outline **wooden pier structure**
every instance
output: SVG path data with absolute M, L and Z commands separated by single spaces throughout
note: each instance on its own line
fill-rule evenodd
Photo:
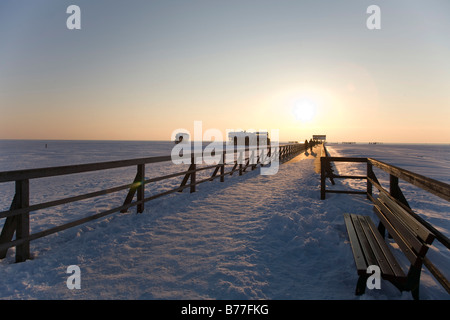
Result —
M 30 258 L 30 241 L 34 240 L 119 212 L 126 212 L 130 208 L 135 206 L 137 213 L 142 213 L 146 202 L 189 188 L 191 193 L 195 192 L 197 185 L 219 178 L 222 183 L 226 176 L 232 176 L 236 171 L 240 177 L 248 170 L 254 170 L 259 167 L 271 164 L 264 159 L 277 159 L 281 164 L 304 150 L 304 144 L 295 143 L 276 146 L 277 147 L 267 146 L 259 148 L 253 147 L 234 149 L 234 162 L 230 163 L 226 160 L 227 150 L 221 152 L 221 161 L 213 165 L 197 165 L 195 159 L 204 155 L 191 153 L 191 163 L 188 170 L 173 173 L 145 180 L 145 170 L 153 164 L 172 161 L 172 156 L 162 156 L 85 164 L 12 171 L 0 172 L 0 183 L 15 182 L 15 194 L 9 210 L 0 212 L 0 219 L 5 219 L 0 236 L 0 259 L 5 258 L 9 248 L 16 247 L 15 262 L 22 262 Z M 61 176 L 120 168 L 125 167 L 136 167 L 136 174 L 132 183 L 106 189 L 42 203 L 30 204 L 30 180 L 40 178 Z M 40 210 L 86 199 L 90 199 L 117 192 L 128 189 L 128 193 L 122 205 L 76 220 L 38 232 L 30 235 L 30 214 Z M 183 177 L 178 187 L 146 197 L 145 192 L 146 186 L 152 183 L 178 177 Z M 197 173 L 206 170 L 212 170 L 212 174 L 204 179 L 197 179 Z
M 355 194 L 365 195 L 374 205 L 373 209 L 379 219 L 378 229 L 373 227 L 370 217 L 353 214 L 345 213 L 344 217 L 358 272 L 360 279 L 357 286 L 356 294 L 362 294 L 365 288 L 366 268 L 373 264 L 383 266 L 382 276 L 391 282 L 401 290 L 411 291 L 416 300 L 419 296 L 418 291 L 421 268 L 423 264 L 450 295 L 450 282 L 442 272 L 425 256 L 434 239 L 440 242 L 446 249 L 450 250 L 450 239 L 412 210 L 399 185 L 399 179 L 419 188 L 444 200 L 450 201 L 450 185 L 386 163 L 372 158 L 356 157 L 332 157 L 327 153 L 325 157 L 321 157 L 321 200 L 325 199 L 327 193 Z M 398 264 L 389 252 L 384 240 L 386 229 L 411 263 L 407 276 L 398 268 Z M 335 162 L 366 163 L 366 175 L 337 175 L 332 170 L 330 165 Z M 359 179 L 366 180 L 366 190 L 344 190 L 326 189 L 326 179 L 330 179 L 334 185 L 334 179 Z M 374 168 L 378 168 L 389 175 L 389 189 L 384 188 L 375 175 Z M 378 192 L 378 197 L 374 196 L 374 186 Z

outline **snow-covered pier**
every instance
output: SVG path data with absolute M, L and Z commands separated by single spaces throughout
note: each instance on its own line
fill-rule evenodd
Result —
M 146 202 L 189 188 L 191 193 L 195 192 L 198 185 L 219 178 L 221 182 L 225 182 L 225 176 L 238 172 L 240 177 L 246 170 L 254 170 L 259 167 L 277 165 L 295 155 L 304 149 L 304 145 L 296 143 L 270 147 L 247 146 L 242 148 L 234 147 L 230 150 L 212 153 L 219 159 L 211 165 L 204 165 L 204 152 L 196 153 L 191 152 L 186 156 L 190 164 L 187 170 L 174 172 L 148 179 L 146 177 L 146 165 L 162 163 L 173 162 L 173 155 L 125 160 L 35 169 L 0 172 L 0 183 L 15 182 L 15 190 L 9 210 L 0 212 L 0 219 L 5 218 L 0 237 L 0 259 L 5 257 L 10 247 L 16 247 L 16 262 L 22 262 L 30 258 L 30 241 L 38 239 L 106 216 L 118 212 L 127 212 L 128 208 L 136 206 L 138 213 L 142 213 Z M 105 189 L 52 201 L 39 203 L 30 205 L 30 180 L 115 169 L 124 167 L 137 167 L 137 173 L 132 183 Z M 30 212 L 102 196 L 122 191 L 129 190 L 122 205 L 76 220 L 35 233 L 30 234 Z M 151 195 L 146 195 L 145 189 L 148 184 L 184 176 L 178 187 Z M 199 173 L 208 170 L 214 170 L 212 175 L 198 179 Z M 232 167 L 229 171 L 225 171 L 225 166 Z M 197 158 L 201 158 L 200 165 Z M 15 232 L 15 240 L 12 239 Z M 136 201 L 132 200 L 136 197 Z
M 320 159 L 322 151 L 319 145 L 312 150 L 302 151 L 281 165 L 276 175 L 261 175 L 250 167 L 238 178 L 199 184 L 195 193 L 172 193 L 152 199 L 143 209 L 142 214 L 122 213 L 111 215 L 33 241 L 32 260 L 13 265 L 14 249 L 9 251 L 2 263 L 1 298 L 33 299 L 355 299 L 354 290 L 357 277 L 343 217 L 346 212 L 374 216 L 372 202 L 364 196 L 352 194 L 330 194 L 325 201 L 320 199 Z M 421 280 L 421 299 L 448 299 L 448 294 L 429 271 L 424 268 Z M 400 292 L 388 282 L 383 282 L 381 290 L 368 290 L 363 299 L 412 299 L 410 294 Z M 71 265 L 78 265 L 81 271 L 81 290 L 69 290 L 66 285 L 67 269 Z M 441 245 L 430 252 L 443 273 L 448 273 L 449 254 Z M 103 213 L 111 204 L 111 199 L 100 199 L 96 208 Z M 337 178 L 336 185 L 328 188 L 347 188 L 346 180 Z M 343 175 L 351 175 L 347 171 L 337 167 L 336 171 Z M 439 230 L 446 229 L 446 225 L 438 225 Z M 114 199 L 123 202 L 123 195 Z M 208 175 L 203 180 L 212 178 Z

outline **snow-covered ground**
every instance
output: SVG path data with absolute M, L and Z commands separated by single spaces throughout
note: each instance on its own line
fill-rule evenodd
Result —
M 119 213 L 31 242 L 32 259 L 20 264 L 14 264 L 14 249 L 9 250 L 7 258 L 1 261 L 0 299 L 411 299 L 410 293 L 401 293 L 388 282 L 383 281 L 381 290 L 370 290 L 362 297 L 353 296 L 357 277 L 343 219 L 343 213 L 350 212 L 373 215 L 371 204 L 364 196 L 328 194 L 326 200 L 320 200 L 320 177 L 314 170 L 314 158 L 307 159 L 282 164 L 277 175 L 261 176 L 258 170 L 248 172 L 242 176 L 227 177 L 223 183 L 217 180 L 199 185 L 196 193 L 176 193 L 148 202 L 144 213 L 136 214 L 134 209 L 127 213 Z M 172 145 L 162 142 L 145 149 L 140 141 L 134 146 L 125 142 L 111 149 L 111 143 L 94 142 L 88 147 L 83 143 L 74 142 L 69 146 L 52 142 L 44 150 L 41 142 L 24 150 L 3 142 L 0 151 L 0 171 L 26 168 L 81 163 L 167 154 Z M 41 180 L 31 184 L 32 203 L 59 198 L 131 182 L 134 176 L 135 168 Z M 32 214 L 31 228 L 34 232 L 122 204 L 124 197 L 123 192 L 98 199 L 94 202 L 84 201 Z M 424 268 L 421 284 L 421 299 L 449 299 L 448 295 Z M 433 223 L 448 235 L 449 229 L 449 206 L 444 203 L 434 206 L 430 202 L 425 208 L 434 208 L 430 216 Z M 81 289 L 68 290 L 65 282 L 69 276 L 66 272 L 68 265 L 79 265 L 81 272 Z M 332 155 L 367 156 L 351 147 L 330 144 L 329 150 Z M 2 210 L 9 208 L 12 197 L 12 186 L 3 183 L 0 198 Z M 147 177 L 164 174 L 174 169 L 163 163 L 147 168 Z M 449 254 L 438 249 L 436 255 L 440 268 L 449 273 Z M 149 186 L 148 192 L 176 186 L 180 178 Z M 337 187 L 356 187 L 339 181 Z M 447 158 L 435 162 L 449 166 Z M 344 166 L 338 170 L 355 170 L 350 166 Z

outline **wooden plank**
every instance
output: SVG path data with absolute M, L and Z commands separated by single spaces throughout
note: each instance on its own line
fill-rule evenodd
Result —
M 332 184 L 333 185 L 335 185 L 334 176 L 334 175 L 333 171 L 331 167 L 330 157 L 326 156 L 328 157 L 321 157 L 321 161 L 324 161 L 324 167 L 325 177 L 328 177 Z
M 132 202 L 133 199 L 137 189 L 137 187 L 139 183 L 139 177 L 138 172 L 135 177 L 128 193 L 123 203 L 123 205 L 126 205 Z M 127 209 L 124 209 L 120 212 L 123 213 L 127 212 Z
M 418 266 L 420 261 L 419 260 L 416 254 L 411 249 L 408 244 L 404 241 L 402 237 L 386 217 L 378 205 L 374 205 L 373 210 L 374 208 L 374 211 L 380 219 L 380 220 L 385 227 L 388 231 L 391 236 L 392 236 L 399 246 L 400 248 L 411 263 L 412 265 L 417 266 Z
M 361 194 L 363 195 L 367 194 L 366 191 L 362 191 L 348 190 L 330 190 L 328 189 L 324 191 L 327 193 L 333 193 L 350 194 Z
M 365 163 L 367 162 L 367 158 L 359 157 L 327 157 L 328 161 L 333 162 L 358 162 Z
M 370 201 L 371 200 L 372 203 L 376 202 L 375 201 L 375 199 L 371 194 L 367 193 L 367 197 Z
M 377 260 L 366 237 L 365 236 L 364 232 L 358 217 L 357 215 L 351 214 L 351 216 L 355 230 L 362 248 L 366 261 L 368 265 L 377 265 Z
M 389 192 L 385 189 L 383 188 L 379 182 L 374 179 L 373 179 L 370 177 L 368 177 L 367 180 L 381 192 L 389 194 Z
M 188 170 L 189 173 L 186 174 L 181 183 L 180 186 L 181 187 L 185 186 L 188 180 L 193 172 L 193 171 L 195 168 L 195 164 L 191 163 L 193 164 L 190 164 L 190 166 Z M 182 192 L 182 188 L 181 190 L 178 191 L 181 192 Z
M 388 196 L 384 194 L 380 194 L 381 199 L 392 211 L 394 213 L 401 219 L 402 219 L 412 232 L 424 242 L 428 244 L 431 244 L 435 238 L 435 235 L 422 224 L 418 221 L 396 201 Z
M 409 228 L 397 215 L 393 213 L 390 208 L 385 205 L 381 200 L 378 205 L 382 211 L 384 215 L 389 221 L 393 227 L 397 230 L 399 234 L 402 238 L 403 242 L 419 256 L 424 256 L 428 250 L 428 246 L 427 246 L 417 238 L 415 234 L 413 234 Z
M 14 181 L 39 178 L 71 174 L 110 169 L 139 165 L 140 164 L 146 164 L 164 162 L 172 160 L 171 154 L 167 156 L 161 156 L 112 161 L 91 163 L 77 165 L 73 165 L 53 167 L 48 167 L 32 169 L 8 171 L 4 172 L 0 172 L 0 182 Z M 247 148 L 244 150 L 235 150 L 234 153 L 240 153 L 251 150 L 257 150 L 257 148 Z M 200 153 L 194 153 L 190 155 L 196 158 L 202 156 L 202 152 Z M 221 153 L 226 155 L 226 150 Z M 279 147 L 285 146 L 283 144 Z
M 14 181 L 18 180 L 39 178 L 55 176 L 72 174 L 92 171 L 96 171 L 138 165 L 138 164 L 162 162 L 171 160 L 171 156 L 160 156 L 156 157 L 144 158 L 137 159 L 113 161 L 105 162 L 84 164 L 78 165 L 73 165 L 54 167 L 32 169 L 11 171 L 5 172 L 0 172 L 0 182 Z
M 443 234 L 428 222 L 414 212 L 410 209 L 406 207 L 402 207 L 402 203 L 396 203 L 401 207 L 410 215 L 420 223 L 435 236 L 436 239 L 449 249 L 450 249 L 450 239 Z M 372 182 L 374 186 L 376 186 L 379 191 L 384 194 L 389 198 L 391 197 L 389 193 L 383 188 L 378 184 L 373 181 Z
M 403 270 L 400 266 L 390 250 L 384 239 L 378 231 L 377 227 L 375 225 L 372 220 L 368 217 L 367 216 L 366 220 L 369 227 L 375 239 L 378 243 L 381 250 L 382 250 L 386 260 L 389 264 L 394 274 L 395 278 L 400 279 L 406 279 L 406 276 Z
M 124 185 L 103 190 L 66 198 L 58 200 L 51 201 L 29 206 L 29 207 L 25 208 L 15 209 L 11 209 L 10 211 L 6 211 L 0 212 L 0 218 L 10 217 L 27 212 L 37 211 L 38 210 L 60 205 L 81 200 L 83 200 L 111 193 L 131 188 L 133 184 Z
M 429 192 L 450 202 L 450 185 L 443 182 L 432 179 L 409 171 L 404 169 L 399 168 L 385 163 L 381 161 L 370 158 L 367 159 L 375 166 L 403 180 L 408 182 Z
M 434 234 L 418 221 L 412 216 L 393 199 L 392 199 L 386 195 L 381 193 L 379 197 L 392 211 L 394 213 L 405 223 L 414 234 L 427 244 L 431 244 L 435 238 Z
M 357 216 L 362 228 L 366 238 L 374 254 L 376 259 L 376 263 L 380 268 L 381 272 L 385 277 L 390 278 L 394 278 L 394 273 L 389 264 L 386 257 L 385 258 L 384 252 L 380 247 L 380 243 L 378 243 L 373 234 L 371 229 L 368 224 L 367 219 L 371 219 L 367 216 Z M 385 245 L 383 242 L 381 245 Z
M 356 266 L 358 273 L 366 272 L 368 266 L 364 257 L 354 226 L 349 214 L 345 213 L 344 216 L 344 220 L 346 225 L 351 247 L 353 254 Z
M 225 170 L 224 172 L 225 168 L 225 163 L 224 160 L 220 166 L 220 182 L 224 182 Z M 223 157 L 222 159 L 224 159 Z
M 215 176 L 216 176 L 218 172 L 221 167 L 221 165 L 217 165 L 211 176 L 210 181 L 213 181 Z
M 402 203 L 407 207 L 410 208 L 409 204 L 401 190 L 399 186 L 398 179 L 398 177 L 394 176 L 391 173 L 390 175 L 390 195 Z
M 232 169 L 229 173 L 231 175 L 233 175 L 234 172 L 237 171 L 236 167 L 238 166 L 238 162 L 236 160 Z
M 145 164 L 139 164 L 137 167 L 137 172 L 138 186 L 136 191 L 137 193 L 137 201 L 140 202 L 137 206 L 137 213 L 142 213 L 144 210 L 144 201 L 142 201 L 145 197 Z
M 83 224 L 87 222 L 95 220 L 106 216 L 110 214 L 115 213 L 124 209 L 127 209 L 131 207 L 139 204 L 139 202 L 131 202 L 131 203 L 110 209 L 99 213 L 66 223 L 66 224 L 61 225 L 38 232 L 30 235 L 26 238 L 21 239 L 17 239 L 5 244 L 0 244 L 0 251 L 10 247 L 17 246 L 21 245 L 27 242 L 41 238 L 49 235 L 55 233 Z
M 192 170 L 194 170 L 195 171 L 191 173 L 190 178 L 190 193 L 194 193 L 196 190 L 196 164 L 194 163 L 192 163 Z
M 369 179 L 369 177 L 373 177 L 372 178 L 375 176 L 373 171 L 373 167 L 371 163 L 369 162 L 367 162 L 366 171 L 366 175 L 367 183 L 366 187 L 367 197 L 368 199 L 372 200 L 372 195 L 373 191 L 372 184 Z
M 29 238 L 30 230 L 29 213 L 27 212 L 16 216 L 16 239 L 20 240 L 25 239 Z M 29 180 L 21 180 L 16 182 L 16 195 L 18 195 L 17 203 L 20 208 L 25 208 L 29 206 Z M 29 241 L 25 241 L 16 247 L 16 256 L 15 258 L 16 262 L 22 262 L 30 258 L 30 246 Z
M 334 178 L 351 179 L 367 179 L 367 176 L 359 176 L 343 175 L 334 175 L 333 173 L 332 177 Z
M 321 200 L 324 200 L 326 197 L 326 164 L 327 158 L 325 157 L 321 157 L 320 159 L 321 177 Z
M 15 206 L 11 206 L 10 210 L 1 212 L 0 215 L 7 218 L 5 222 L 6 228 L 4 234 L 11 234 L 10 240 L 15 231 L 17 235 L 16 240 L 0 243 L 0 252 L 10 247 L 15 246 L 18 248 L 16 258 L 17 262 L 29 258 L 29 241 L 76 226 L 83 223 L 100 218 L 111 213 L 126 209 L 134 205 L 138 206 L 138 212 L 142 212 L 144 203 L 149 200 L 167 194 L 181 190 L 188 187 L 195 190 L 195 185 L 204 182 L 208 179 L 196 181 L 196 171 L 205 170 L 209 168 L 217 168 L 217 166 L 204 167 L 197 170 L 194 165 L 193 170 L 188 171 L 145 180 L 145 163 L 155 163 L 172 159 L 168 156 L 166 157 L 156 157 L 95 163 L 79 165 L 4 172 L 0 172 L 0 182 L 12 181 L 21 177 L 34 178 L 38 178 L 117 168 L 134 165 L 138 165 L 138 172 L 133 183 L 77 196 L 67 198 L 38 204 L 33 206 L 29 206 L 29 179 L 23 179 L 17 180 L 15 202 L 20 204 Z M 30 235 L 29 232 L 29 211 L 41 209 L 53 206 L 94 197 L 126 189 L 129 188 L 128 198 L 122 206 L 115 208 L 59 226 L 52 228 Z M 173 190 L 166 191 L 155 196 L 144 198 L 144 185 L 150 182 L 162 180 L 184 174 L 191 179 L 191 184 L 181 186 Z M 221 180 L 223 180 L 224 173 L 224 163 L 221 167 Z M 136 191 L 138 194 L 136 202 L 131 202 Z M 16 196 L 20 193 L 20 199 Z M 9 229 L 8 225 L 13 227 Z
M 136 185 L 134 181 L 133 183 L 110 188 L 81 195 L 74 196 L 62 199 L 46 202 L 30 206 L 26 208 L 14 209 L 12 206 L 9 211 L 4 211 L 0 212 L 0 218 L 11 217 L 20 214 L 39 210 L 72 202 L 83 200 L 100 196 L 112 193 L 131 188 Z M 192 173 L 194 171 L 185 171 L 149 179 L 144 181 L 145 185 L 146 184 L 159 181 L 175 177 Z
M 191 173 L 189 170 L 188 171 L 184 171 L 171 174 L 157 177 L 148 179 L 143 183 L 147 184 L 153 182 L 161 181 L 164 180 L 175 177 L 182 175 L 185 175 Z

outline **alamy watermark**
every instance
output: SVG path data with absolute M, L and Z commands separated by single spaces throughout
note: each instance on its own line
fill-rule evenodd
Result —
M 381 276 L 380 267 L 376 265 L 369 265 L 366 271 L 367 274 L 371 274 L 368 278 L 366 282 L 366 284 L 367 288 L 371 290 L 374 289 L 381 289 L 381 280 L 380 282 Z
M 243 131 L 227 129 L 226 134 L 228 139 L 223 139 L 224 137 L 221 130 L 215 129 L 208 129 L 203 133 L 202 121 L 194 121 L 194 132 L 192 136 L 188 130 L 180 129 L 173 131 L 171 140 L 175 142 L 171 152 L 171 159 L 174 164 L 205 164 L 209 165 L 226 164 L 246 164 L 251 165 L 262 164 L 260 173 L 263 175 L 273 175 L 278 172 L 279 164 L 279 159 L 278 155 L 279 147 L 279 129 L 272 129 L 270 133 L 265 130 L 256 131 L 252 130 Z M 204 147 L 204 142 L 210 142 L 209 144 Z
M 71 15 L 66 19 L 66 27 L 70 30 L 81 30 L 81 8 L 77 5 L 71 5 L 66 8 L 66 13 Z M 370 30 L 377 30 L 381 29 L 381 10 L 379 6 L 375 5 L 371 5 L 366 8 L 366 13 L 371 15 L 366 19 L 366 27 Z
M 370 30 L 377 30 L 381 29 L 381 10 L 379 6 L 375 5 L 371 5 L 367 8 L 366 13 L 368 14 L 372 14 L 367 18 L 366 23 L 366 27 Z
M 67 288 L 71 290 L 76 289 L 81 289 L 81 271 L 78 265 L 71 265 L 67 267 L 66 273 L 71 274 L 68 278 L 67 277 L 66 284 Z
M 66 12 L 66 13 L 71 15 L 66 19 L 66 27 L 70 30 L 77 30 L 81 29 L 81 10 L 79 6 L 75 5 L 71 5 L 67 7 Z

